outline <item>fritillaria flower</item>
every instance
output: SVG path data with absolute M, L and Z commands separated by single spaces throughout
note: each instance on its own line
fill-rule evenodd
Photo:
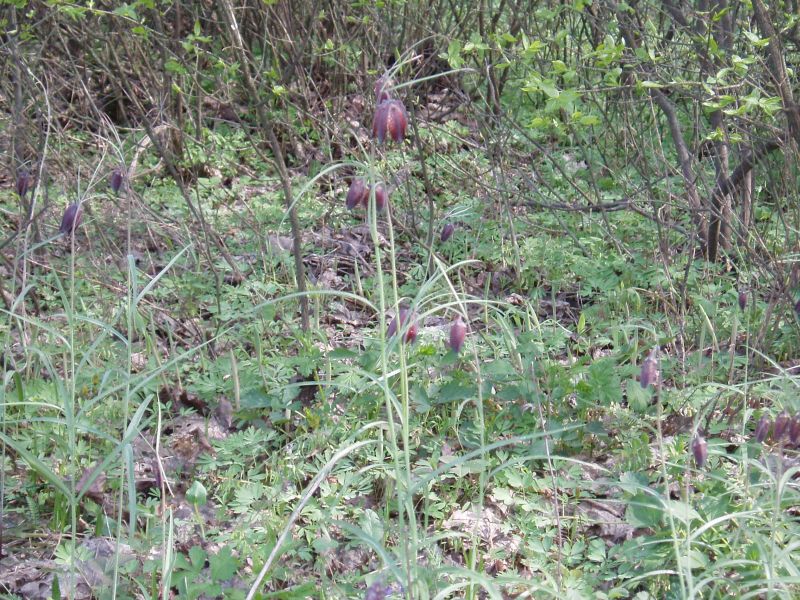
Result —
M 797 445 L 800 441 L 800 413 L 797 413 L 792 419 L 789 425 L 789 439 L 792 444 Z
M 647 388 L 649 385 L 658 383 L 659 376 L 658 345 L 651 350 L 651 351 L 642 364 L 640 374 L 640 383 L 643 388 Z
M 79 225 L 82 219 L 82 208 L 79 203 L 71 203 L 66 209 L 63 215 L 60 226 L 59 231 L 62 235 L 71 236 Z
M 376 208 L 377 211 L 383 211 L 386 206 L 387 206 L 389 198 L 389 194 L 386 187 L 383 183 L 379 183 L 374 186 L 373 190 L 374 189 Z
M 455 226 L 451 223 L 446 223 L 443 228 L 441 232 L 440 239 L 442 243 L 446 242 L 453 234 L 455 230 Z
M 746 307 L 747 303 L 747 292 L 744 290 L 740 290 L 738 294 L 738 304 L 740 308 L 740 310 L 744 311 Z
M 226 429 L 230 429 L 233 421 L 233 405 L 224 397 L 222 397 L 219 402 L 215 412 L 216 419 L 222 427 Z
M 123 167 L 119 166 L 120 167 L 115 168 L 110 177 L 109 184 L 114 194 L 118 194 L 122 186 L 125 176 Z
M 369 194 L 369 189 L 365 181 L 360 178 L 353 178 L 346 197 L 346 205 L 348 209 L 353 209 L 360 205 L 367 205 Z
M 457 315 L 450 328 L 449 337 L 449 346 L 455 354 L 459 354 L 463 346 L 467 331 L 466 325 L 463 321 L 461 315 Z
M 788 412 L 784 410 L 777 416 L 775 421 L 773 433 L 775 441 L 779 441 L 788 430 L 791 418 Z
M 387 592 L 389 588 L 384 586 L 381 582 L 376 582 L 367 588 L 364 598 L 364 600 L 383 600 L 387 597 Z
M 401 307 L 399 310 L 399 315 L 394 316 L 387 329 L 387 337 L 393 337 L 400 329 L 401 330 L 410 317 L 412 320 L 405 333 L 404 340 L 407 343 L 413 343 L 417 335 L 417 325 L 410 313 L 409 309 L 405 307 Z
M 416 322 L 412 322 L 408 328 L 404 339 L 407 344 L 410 344 L 414 342 L 417 336 L 418 331 Z
M 373 137 L 377 138 L 378 142 L 382 144 L 388 135 L 394 142 L 401 142 L 405 136 L 408 123 L 408 119 L 405 107 L 399 100 L 389 99 L 380 103 L 377 108 L 373 122 Z
M 396 315 L 390 322 L 387 329 L 387 337 L 393 337 L 397 331 L 398 327 L 398 318 Z M 404 320 L 407 313 L 407 309 L 402 306 L 399 310 L 400 321 Z
M 767 415 L 763 415 L 758 422 L 755 429 L 755 438 L 759 443 L 763 443 L 767 438 L 772 425 L 771 421 Z
M 31 179 L 29 172 L 25 169 L 20 169 L 17 174 L 16 185 L 16 192 L 19 197 L 22 198 L 26 195 L 30 187 Z
M 702 468 L 706 463 L 708 455 L 707 443 L 703 436 L 698 433 L 693 439 L 691 445 L 691 450 L 695 461 L 698 466 Z

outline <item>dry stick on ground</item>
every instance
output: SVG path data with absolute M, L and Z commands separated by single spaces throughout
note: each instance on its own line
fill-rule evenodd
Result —
M 301 318 L 303 331 L 310 331 L 310 317 L 308 299 L 305 294 L 306 290 L 305 271 L 302 254 L 300 228 L 289 174 L 285 163 L 282 149 L 276 137 L 273 124 L 260 100 L 257 90 L 250 71 L 250 61 L 244 48 L 237 21 L 230 0 L 222 0 L 222 4 L 224 15 L 230 31 L 231 41 L 240 63 L 244 81 L 270 145 L 277 170 L 283 186 L 285 201 L 289 214 L 293 240 L 293 252 L 296 272 L 297 288 L 300 295 Z

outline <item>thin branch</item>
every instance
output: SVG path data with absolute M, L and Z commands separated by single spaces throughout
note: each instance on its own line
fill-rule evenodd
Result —
M 298 291 L 300 295 L 300 300 L 302 328 L 304 332 L 310 331 L 310 316 L 308 299 L 305 294 L 306 290 L 305 269 L 303 261 L 299 220 L 291 186 L 291 178 L 285 163 L 283 151 L 276 136 L 273 123 L 259 98 L 258 92 L 250 70 L 250 61 L 245 51 L 239 28 L 230 0 L 223 0 L 221 3 L 230 33 L 233 46 L 242 69 L 243 80 L 255 108 L 273 154 L 273 159 L 282 184 L 292 232 L 293 242 L 293 251 Z

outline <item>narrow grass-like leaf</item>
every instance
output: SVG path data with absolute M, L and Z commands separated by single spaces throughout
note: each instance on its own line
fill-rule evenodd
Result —
M 0 440 L 20 456 L 29 466 L 34 471 L 41 477 L 52 485 L 66 497 L 70 502 L 72 497 L 69 489 L 63 480 L 37 457 L 30 452 L 20 444 L 8 436 L 4 432 L 0 432 Z

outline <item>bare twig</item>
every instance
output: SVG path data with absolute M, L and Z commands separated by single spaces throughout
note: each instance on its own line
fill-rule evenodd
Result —
M 276 136 L 273 123 L 266 111 L 264 105 L 259 99 L 259 95 L 255 83 L 251 74 L 250 61 L 245 51 L 235 14 L 232 6 L 229 0 L 223 0 L 221 4 L 230 33 L 234 50 L 241 65 L 244 82 L 258 115 L 273 154 L 273 158 L 282 184 L 292 232 L 293 242 L 293 252 L 296 272 L 297 288 L 300 295 L 301 318 L 303 331 L 308 331 L 310 327 L 310 314 L 306 289 L 305 270 L 303 262 L 300 226 L 291 184 L 291 179 L 286 166 L 282 149 Z

